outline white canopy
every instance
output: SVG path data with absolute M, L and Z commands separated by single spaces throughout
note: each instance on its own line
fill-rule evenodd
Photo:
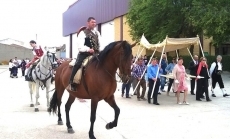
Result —
M 189 47 L 191 45 L 199 45 L 199 37 L 187 38 L 170 38 L 166 37 L 166 38 L 163 42 L 156 44 L 150 44 L 147 40 L 143 34 L 141 38 L 140 44 L 147 49 L 151 49 L 152 50 L 156 48 L 158 49 L 155 51 L 162 52 L 163 48 L 164 45 L 165 47 L 164 53 L 165 52 L 175 51 L 175 50 Z

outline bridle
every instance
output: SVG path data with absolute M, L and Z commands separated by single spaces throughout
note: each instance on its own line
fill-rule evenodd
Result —
M 38 70 L 35 69 L 35 72 L 34 72 L 36 76 L 36 78 L 42 82 L 44 86 L 45 87 L 46 87 L 45 85 L 47 80 L 52 77 L 52 70 L 54 70 L 57 66 L 55 53 L 52 53 L 48 51 L 47 52 L 45 56 L 47 57 L 47 62 L 49 62 L 51 66 L 51 69 L 49 66 L 48 68 L 43 64 L 41 64 L 45 62 L 44 60 L 45 60 L 43 56 L 42 63 L 40 62 L 40 65 L 36 65 L 38 66 L 36 67 Z M 41 69 L 41 66 L 49 71 L 47 74 L 43 73 Z M 44 75 L 45 77 L 45 79 L 41 79 L 41 75 Z M 40 78 L 37 73 L 37 72 L 40 72 Z M 48 54 L 51 53 L 52 55 L 52 57 Z

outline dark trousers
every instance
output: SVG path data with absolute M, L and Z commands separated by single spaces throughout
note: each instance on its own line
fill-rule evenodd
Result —
M 212 78 L 212 88 L 214 89 L 216 85 L 216 83 L 218 83 L 220 87 L 220 88 L 224 88 L 223 80 L 222 79 L 221 75 L 220 75 L 213 73 Z
M 169 81 L 168 88 L 167 92 L 170 92 L 172 84 L 173 84 L 174 80 L 174 79 L 169 78 Z
M 192 78 L 190 81 L 191 89 L 191 93 L 194 93 L 195 83 L 195 78 Z
M 73 67 L 70 79 L 71 80 L 69 81 L 71 85 L 73 82 L 74 77 L 78 70 L 81 66 L 83 61 L 85 60 L 83 59 L 85 59 L 90 55 L 84 54 L 79 53 L 76 61 L 74 66 Z
M 196 95 L 196 99 L 199 99 L 203 97 L 203 92 L 205 92 L 206 100 L 210 99 L 209 98 L 208 83 L 208 79 L 206 78 L 200 78 L 202 79 L 198 79 L 197 82 Z
M 22 76 L 26 75 L 25 74 L 25 69 L 21 69 L 22 73 Z
M 131 82 L 126 83 L 128 84 L 124 83 L 122 85 L 122 94 L 124 94 L 124 91 L 126 93 L 126 97 L 129 97 L 129 93 L 131 85 Z M 126 90 L 127 91 L 125 91 L 125 90 Z
M 10 73 L 10 77 L 12 73 L 12 68 L 9 68 Z
M 146 89 L 146 83 L 145 79 L 141 79 L 139 84 L 135 92 L 133 92 L 137 94 L 137 98 L 144 98 Z M 134 86 L 135 84 L 134 89 L 135 89 L 137 84 L 139 81 L 139 80 L 135 78 L 133 81 Z M 140 87 L 142 87 L 142 93 L 140 96 Z
M 156 83 L 153 93 L 153 103 L 157 103 L 158 101 L 157 100 L 159 87 L 160 85 L 160 79 L 158 78 L 156 82 Z M 151 94 L 153 89 L 154 83 L 155 81 L 151 79 L 148 79 L 149 83 L 148 98 L 149 102 L 151 98 Z

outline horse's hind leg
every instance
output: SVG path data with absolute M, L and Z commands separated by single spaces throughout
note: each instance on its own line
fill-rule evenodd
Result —
M 70 108 L 72 104 L 75 100 L 75 96 L 74 98 L 73 96 L 69 94 L 69 97 L 67 102 L 65 106 L 66 116 L 66 122 L 68 133 L 74 133 L 74 129 L 73 131 L 70 121 L 69 114 Z
M 61 111 L 60 107 L 62 102 L 61 103 L 61 99 L 63 95 L 65 88 L 61 88 L 63 89 L 60 89 L 56 92 L 58 92 L 57 95 L 57 99 L 58 113 L 58 125 L 63 125 L 63 122 L 61 116 Z
M 91 115 L 90 119 L 91 123 L 89 133 L 89 138 L 92 139 L 96 139 L 94 135 L 94 131 L 93 133 L 94 127 L 94 123 L 96 119 L 96 112 L 98 103 L 98 99 L 94 98 L 92 98 L 91 101 Z
M 115 113 L 115 118 L 113 122 L 111 122 L 106 125 L 106 129 L 112 129 L 112 128 L 117 126 L 119 114 L 120 114 L 120 110 L 115 101 L 114 96 L 113 94 L 112 96 L 104 100 L 114 109 Z

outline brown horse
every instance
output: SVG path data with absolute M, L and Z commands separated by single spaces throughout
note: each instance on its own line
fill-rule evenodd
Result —
M 131 45 L 125 41 L 119 41 L 108 44 L 104 50 L 100 52 L 98 56 L 94 56 L 85 69 L 83 75 L 82 79 L 79 85 L 77 85 L 77 92 L 72 92 L 74 91 L 67 90 L 69 93 L 69 97 L 67 102 L 65 106 L 66 116 L 66 122 L 68 133 L 75 133 L 71 126 L 69 116 L 69 112 L 70 108 L 76 97 L 84 99 L 91 99 L 91 115 L 90 119 L 91 123 L 89 133 L 89 139 L 95 139 L 93 131 L 94 124 L 96 117 L 96 112 L 97 106 L 99 101 L 104 99 L 115 111 L 115 117 L 114 121 L 107 124 L 105 128 L 110 129 L 117 126 L 118 119 L 119 113 L 120 115 L 120 110 L 115 101 L 114 94 L 116 87 L 116 81 L 115 77 L 117 69 L 119 68 L 121 80 L 124 82 L 128 81 L 131 75 L 131 66 L 132 52 L 132 48 L 135 44 Z M 60 111 L 61 99 L 65 89 L 68 86 L 72 68 L 69 67 L 69 62 L 63 62 L 61 66 L 57 68 L 56 72 L 55 81 L 55 91 L 52 98 L 50 102 L 49 112 L 57 113 L 56 112 L 58 106 L 58 124 L 61 125 L 63 124 Z

